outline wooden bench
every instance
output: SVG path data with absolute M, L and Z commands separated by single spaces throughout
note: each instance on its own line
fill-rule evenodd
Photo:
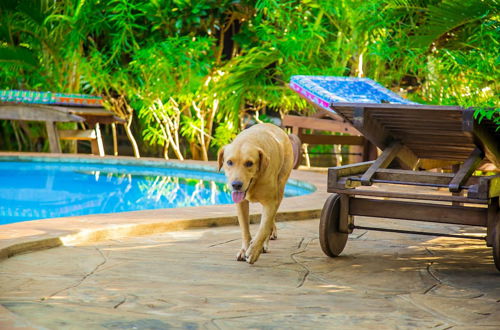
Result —
M 333 193 L 326 201 L 321 214 L 320 225 L 320 244 L 325 254 L 332 257 L 338 256 L 343 250 L 349 234 L 356 228 L 447 236 L 463 238 L 478 238 L 455 234 L 404 231 L 387 228 L 355 226 L 355 216 L 361 216 L 477 226 L 486 228 L 486 235 L 479 238 L 485 240 L 487 245 L 492 247 L 495 265 L 500 271 L 500 175 L 472 176 L 482 161 L 488 160 L 500 169 L 500 132 L 492 121 L 484 119 L 479 123 L 474 117 L 474 110 L 451 106 L 333 103 L 330 107 L 384 152 L 374 161 L 330 168 L 328 174 L 328 192 Z M 411 192 L 410 186 L 418 186 L 439 188 L 432 194 Z M 456 166 L 456 173 L 444 173 L 428 171 L 433 168 Z M 392 191 L 385 189 L 386 185 L 408 187 L 410 191 Z
M 348 163 L 353 163 L 370 160 L 376 158 L 376 148 L 366 139 L 349 123 L 344 119 L 338 115 L 318 108 L 316 114 L 310 117 L 287 115 L 283 118 L 282 126 L 286 127 L 290 127 L 293 135 L 292 140 L 294 143 L 294 149 L 298 150 L 299 154 L 305 153 L 308 157 L 307 151 L 302 148 L 302 143 L 309 145 L 335 145 L 339 146 L 346 145 L 350 146 L 348 154 L 349 156 Z M 341 133 L 346 135 L 332 135 L 316 134 L 319 132 L 324 132 Z M 300 165 L 301 157 L 298 157 L 294 164 L 295 170 Z M 312 134 L 306 133 L 306 130 L 313 130 Z M 337 158 L 337 163 L 340 163 L 340 158 Z

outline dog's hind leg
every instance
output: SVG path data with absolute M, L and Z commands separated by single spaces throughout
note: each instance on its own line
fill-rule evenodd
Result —
M 284 195 L 284 190 L 286 182 L 286 179 L 278 183 L 279 184 L 278 199 L 278 206 L 281 205 L 282 200 Z M 275 217 L 273 224 L 273 228 L 271 234 L 269 238 L 271 240 L 276 240 L 278 236 L 277 233 L 277 228 L 276 223 L 277 221 Z
M 277 228 L 275 223 L 273 226 L 273 228 L 271 234 L 269 238 L 271 240 L 276 240 L 277 238 Z M 276 223 L 276 220 L 275 221 Z
M 246 257 L 245 255 L 248 248 L 250 244 L 251 238 L 250 230 L 249 225 L 249 203 L 246 199 L 241 202 L 236 204 L 237 205 L 238 221 L 240 226 L 242 238 L 242 246 L 240 250 L 237 255 L 237 261 L 246 261 Z

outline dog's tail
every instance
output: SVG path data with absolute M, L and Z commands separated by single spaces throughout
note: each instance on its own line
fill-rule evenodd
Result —
M 294 155 L 293 160 L 294 160 L 293 165 L 293 169 L 297 169 L 299 166 L 301 162 L 302 158 L 302 144 L 300 139 L 297 135 L 293 134 L 289 134 L 288 136 L 292 145 L 293 155 Z

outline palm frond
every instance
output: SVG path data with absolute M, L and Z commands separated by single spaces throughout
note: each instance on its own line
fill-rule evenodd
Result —
M 464 26 L 476 24 L 482 20 L 499 15 L 499 0 L 493 0 L 488 1 L 480 0 L 471 0 L 467 1 L 457 0 L 444 0 L 438 4 L 429 6 L 426 12 L 424 21 L 413 40 L 416 47 L 428 47 L 433 43 L 445 43 L 455 38 L 455 32 Z
M 9 65 L 11 66 L 15 65 L 17 67 L 31 69 L 36 67 L 39 62 L 34 52 L 24 47 L 18 46 L 0 46 L 0 65 L 5 66 Z

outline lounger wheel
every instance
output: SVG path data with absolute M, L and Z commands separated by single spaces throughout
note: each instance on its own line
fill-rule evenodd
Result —
M 500 271 L 500 220 L 499 218 L 494 229 L 493 236 L 493 242 L 492 246 L 493 252 L 493 257 L 496 268 Z
M 331 257 L 338 257 L 343 250 L 347 242 L 348 234 L 339 231 L 340 213 L 340 194 L 333 194 L 327 198 L 321 213 L 319 229 L 320 243 L 322 249 L 325 254 Z
M 293 154 L 294 156 L 293 169 L 297 169 L 299 166 L 301 162 L 302 158 L 302 144 L 300 139 L 297 135 L 293 134 L 289 134 L 289 138 L 292 144 Z

